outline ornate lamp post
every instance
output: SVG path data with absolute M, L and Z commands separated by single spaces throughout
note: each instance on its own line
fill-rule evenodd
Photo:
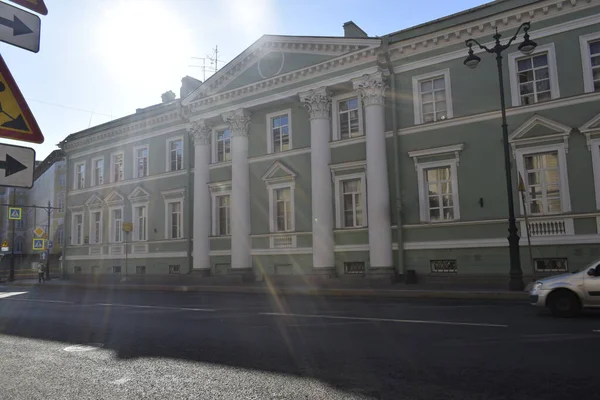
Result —
M 469 39 L 465 42 L 467 47 L 469 48 L 468 55 L 464 62 L 467 67 L 472 69 L 476 68 L 481 61 L 481 58 L 474 54 L 472 47 L 475 44 L 481 49 L 489 53 L 496 55 L 499 83 L 502 121 L 502 129 L 504 153 L 504 163 L 509 211 L 509 215 L 508 219 L 509 225 L 509 234 L 508 238 L 510 253 L 510 272 L 509 289 L 515 291 L 520 291 L 524 289 L 523 276 L 520 259 L 519 240 L 518 230 L 516 224 L 513 196 L 511 165 L 506 116 L 506 111 L 504 89 L 504 83 L 502 65 L 502 52 L 509 48 L 519 35 L 522 28 L 524 32 L 524 40 L 517 48 L 524 54 L 531 54 L 535 49 L 537 44 L 530 39 L 528 32 L 530 28 L 530 23 L 525 21 L 517 30 L 514 36 L 504 45 L 500 42 L 501 36 L 497 31 L 493 37 L 495 41 L 494 47 L 489 48 L 481 44 L 476 39 Z

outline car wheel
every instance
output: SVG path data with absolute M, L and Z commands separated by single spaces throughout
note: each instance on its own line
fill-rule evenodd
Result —
M 580 311 L 581 307 L 579 299 L 575 293 L 569 291 L 563 290 L 564 291 L 559 291 L 552 295 L 549 302 L 549 306 L 554 317 L 573 317 L 577 315 Z

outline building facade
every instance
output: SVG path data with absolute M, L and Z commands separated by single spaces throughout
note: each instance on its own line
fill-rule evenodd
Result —
M 141 110 L 137 114 L 69 136 L 62 145 L 68 156 L 67 236 L 66 263 L 69 273 L 123 273 L 128 253 L 128 274 L 244 274 L 256 277 L 287 275 L 338 277 L 348 275 L 400 275 L 411 269 L 424 277 L 506 277 L 509 268 L 507 204 L 496 60 L 481 53 L 483 61 L 476 71 L 465 68 L 466 39 L 473 38 L 488 45 L 497 31 L 509 39 L 520 24 L 531 20 L 530 36 L 539 46 L 528 56 L 518 51 L 519 39 L 505 52 L 504 71 L 513 183 L 523 179 L 524 197 L 514 188 L 521 239 L 521 260 L 525 276 L 577 269 L 600 255 L 600 0 L 499 1 L 379 38 L 370 37 L 353 23 L 346 23 L 343 37 L 264 36 L 217 73 L 178 100 Z M 133 222 L 133 233 L 122 233 L 122 222 Z

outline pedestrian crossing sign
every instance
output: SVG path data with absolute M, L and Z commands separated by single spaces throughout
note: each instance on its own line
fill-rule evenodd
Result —
M 21 220 L 22 210 L 21 208 L 17 208 L 9 207 L 9 220 Z
M 35 238 L 33 240 L 33 247 L 32 245 L 33 250 L 40 251 L 44 251 L 46 248 L 46 241 L 45 239 Z

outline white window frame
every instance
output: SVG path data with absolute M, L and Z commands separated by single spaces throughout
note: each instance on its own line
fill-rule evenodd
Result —
M 548 53 L 548 61 L 551 95 L 551 99 L 555 99 L 560 97 L 560 93 L 557 67 L 556 60 L 556 55 L 554 43 L 549 43 L 549 44 L 537 46 L 535 50 L 531 54 L 525 55 L 519 51 L 508 54 L 508 66 L 509 72 L 512 104 L 514 107 L 521 106 L 521 98 L 519 88 L 518 77 L 517 60 L 526 57 L 532 57 L 541 53 Z
M 269 219 L 270 233 L 295 232 L 295 182 L 287 182 L 267 184 L 269 199 Z M 284 189 L 289 187 L 290 191 L 290 198 L 291 216 L 290 225 L 287 230 L 279 231 L 277 230 L 276 215 L 276 209 L 275 205 L 276 201 L 275 196 L 275 191 L 279 189 Z
M 594 85 L 592 68 L 591 61 L 591 54 L 589 48 L 589 42 L 600 40 L 600 32 L 579 36 L 580 48 L 580 52 L 582 60 L 583 73 L 584 87 L 584 92 L 587 93 L 595 92 Z
M 66 199 L 66 194 L 64 191 L 60 191 L 57 195 L 57 207 L 59 208 L 58 212 L 63 212 L 65 211 Z
M 288 120 L 288 131 L 289 149 L 281 152 L 289 151 L 293 149 L 292 138 L 292 114 L 291 109 L 288 109 L 277 112 L 266 114 L 267 143 L 267 153 L 275 153 L 273 139 L 272 119 L 283 116 L 287 116 Z
M 75 163 L 74 170 L 74 182 L 73 189 L 76 190 L 80 190 L 85 188 L 85 179 L 86 167 L 86 163 L 84 160 L 83 162 L 79 162 Z M 78 168 L 83 165 L 83 184 L 81 188 L 79 186 L 79 177 Z
M 143 242 L 148 241 L 148 224 L 149 206 L 149 202 L 134 202 L 131 204 L 132 208 L 132 212 L 133 230 L 132 241 L 137 242 Z M 139 235 L 138 228 L 138 217 L 136 209 L 140 207 L 145 207 L 145 226 L 144 239 L 138 239 Z
M 184 169 L 185 157 L 185 142 L 183 136 L 178 136 L 176 137 L 171 137 L 166 140 L 166 165 L 165 172 L 171 172 L 180 171 Z M 181 141 L 182 145 L 181 169 L 177 169 L 173 170 L 171 168 L 171 152 L 170 148 L 172 143 L 177 141 Z
M 567 145 L 564 143 L 551 144 L 516 148 L 515 153 L 516 162 L 518 171 L 526 182 L 525 168 L 524 161 L 524 156 L 532 154 L 553 152 L 557 152 L 558 156 L 560 181 L 561 203 L 562 211 L 558 213 L 545 213 L 539 214 L 540 216 L 553 215 L 558 215 L 570 212 L 571 210 L 571 206 L 568 176 L 568 168 L 566 155 L 567 151 Z M 521 213 L 524 214 L 523 202 L 519 200 L 520 209 Z
M 335 185 L 335 197 L 336 219 L 336 229 L 358 229 L 368 227 L 368 210 L 367 205 L 366 182 L 366 176 L 365 172 L 335 176 L 334 187 Z M 342 187 L 342 182 L 355 179 L 360 179 L 361 183 L 361 200 L 363 207 L 363 224 L 358 227 L 345 227 L 343 218 Z
M 450 71 L 449 69 L 444 69 L 412 77 L 413 102 L 414 114 L 414 124 L 417 125 L 424 124 L 423 118 L 421 97 L 420 84 L 421 81 L 443 76 L 445 85 L 446 103 L 446 120 L 453 118 L 453 110 L 451 86 Z M 431 123 L 438 122 L 440 121 L 434 121 Z
M 183 198 L 179 199 L 171 199 L 165 200 L 165 239 L 175 240 L 178 239 L 182 239 L 184 236 L 184 202 Z M 171 222 L 170 204 L 176 204 L 180 204 L 181 215 L 180 228 L 179 226 L 180 235 L 177 237 L 172 237 L 171 232 Z
M 115 179 L 115 168 L 114 157 L 120 155 L 122 156 L 123 177 L 122 181 L 125 181 L 125 163 L 124 152 L 115 152 L 110 155 L 110 182 L 113 183 L 117 182 Z
M 228 163 L 232 160 L 224 161 L 218 161 L 217 154 L 217 134 L 222 131 L 227 130 L 231 130 L 229 126 L 225 124 L 213 127 L 211 135 L 211 163 L 215 164 L 218 163 Z M 230 155 L 231 153 L 231 135 L 230 137 Z
M 419 202 L 420 218 L 421 222 L 436 223 L 441 223 L 460 220 L 460 207 L 459 202 L 458 179 L 457 169 L 458 163 L 458 159 L 454 159 L 426 162 L 418 162 L 416 166 L 418 186 Z M 429 204 L 429 196 L 425 189 L 428 185 L 425 176 L 425 171 L 428 169 L 443 168 L 445 167 L 450 167 L 452 189 L 453 209 L 454 218 L 450 219 L 430 220 Z
M 212 236 L 231 236 L 231 190 L 223 191 L 215 191 L 211 192 L 212 212 Z M 230 214 L 229 226 L 230 230 L 229 234 L 222 234 L 219 229 L 219 217 L 218 219 L 219 211 L 219 206 L 217 198 L 221 196 L 229 196 L 230 200 Z
M 60 174 L 59 177 L 59 186 L 65 187 L 67 186 L 66 181 L 66 174 Z
M 89 209 L 89 244 L 101 244 L 103 240 L 103 210 L 100 208 L 96 209 Z M 100 214 L 99 239 L 97 242 L 93 241 L 95 228 L 95 222 L 92 216 L 96 213 Z
M 122 206 L 109 207 L 109 243 L 123 243 L 123 237 L 124 233 L 122 230 L 122 225 L 124 221 L 124 207 Z M 113 212 L 120 209 L 121 213 L 121 227 L 120 240 L 117 241 L 115 237 L 115 225 L 116 221 L 113 217 Z
M 358 91 L 356 91 L 332 97 L 332 115 L 331 113 L 332 121 L 332 141 L 341 140 L 349 140 L 347 139 L 341 139 L 340 129 L 339 124 L 339 102 L 347 100 L 355 97 L 358 99 L 359 129 L 359 134 L 348 139 L 356 137 L 364 136 L 365 130 L 364 131 L 363 105 L 361 96 Z
M 137 146 L 133 148 L 133 174 L 134 178 L 139 178 L 148 177 L 149 175 L 150 163 L 149 164 L 150 158 L 149 145 L 143 145 L 141 146 Z M 142 176 L 139 176 L 138 171 L 138 161 L 137 152 L 140 150 L 144 150 L 144 148 L 147 152 L 146 161 L 146 175 Z
M 84 213 L 82 212 L 73 212 L 72 214 L 71 237 L 71 244 L 74 245 L 83 245 L 84 243 Z M 77 215 L 81 217 L 81 228 L 80 235 L 81 236 L 77 237 L 76 219 Z
M 101 185 L 105 183 L 105 176 L 104 171 L 105 173 L 104 157 L 96 157 L 98 158 L 93 158 L 91 161 L 91 185 L 94 186 Z M 102 161 L 102 182 L 97 182 L 96 179 L 96 173 L 95 175 L 96 168 L 96 164 L 98 161 Z

